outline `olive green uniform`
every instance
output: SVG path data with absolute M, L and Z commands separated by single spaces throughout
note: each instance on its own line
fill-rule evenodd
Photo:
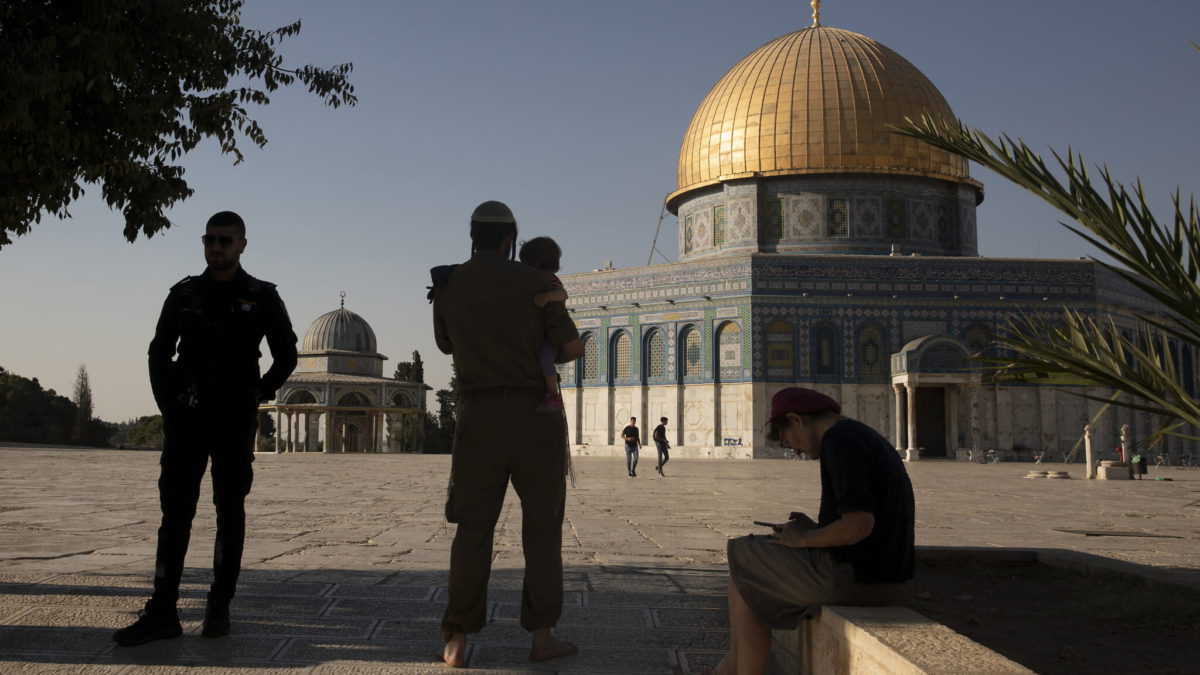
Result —
M 459 399 L 447 517 L 458 525 L 451 552 L 448 604 L 442 622 L 443 635 L 479 632 L 486 623 L 487 585 L 490 574 L 494 530 L 510 479 L 521 501 L 523 516 L 523 547 L 526 565 L 522 598 L 521 624 L 528 630 L 555 626 L 562 611 L 561 531 L 565 504 L 566 441 L 565 417 L 560 414 L 539 414 L 534 410 L 544 394 L 544 379 L 537 361 L 538 347 L 545 336 L 558 347 L 579 337 L 563 303 L 551 303 L 540 309 L 532 301 L 535 294 L 553 289 L 545 274 L 493 251 L 477 251 L 469 261 L 457 267 L 445 284 L 433 290 L 434 330 L 437 344 L 444 353 L 452 354 L 457 372 Z

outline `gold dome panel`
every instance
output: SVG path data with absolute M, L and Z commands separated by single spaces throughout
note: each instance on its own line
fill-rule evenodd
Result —
M 690 190 L 737 177 L 849 172 L 915 175 L 980 185 L 969 177 L 966 160 L 916 140 L 891 133 L 885 126 L 929 114 L 937 118 L 954 119 L 953 112 L 937 88 L 914 66 L 897 53 L 867 37 L 840 29 L 816 26 L 783 36 L 750 53 L 721 78 L 700 104 L 683 139 L 678 166 L 678 190 L 668 197 L 668 203 Z

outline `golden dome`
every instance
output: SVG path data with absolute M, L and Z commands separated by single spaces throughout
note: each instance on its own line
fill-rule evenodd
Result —
M 941 94 L 920 71 L 900 55 L 869 38 L 843 29 L 815 26 L 780 37 L 749 54 L 722 77 L 700 104 L 685 134 L 678 164 L 678 189 L 667 198 L 670 206 L 682 193 L 725 180 L 755 176 L 850 172 L 913 175 L 981 185 L 969 177 L 967 160 L 910 138 L 891 133 L 885 125 L 903 123 L 905 117 L 917 119 L 925 112 L 937 118 L 954 119 L 953 112 Z

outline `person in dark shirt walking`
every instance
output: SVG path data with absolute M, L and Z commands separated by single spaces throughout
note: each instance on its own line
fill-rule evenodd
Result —
M 661 417 L 659 425 L 655 427 L 652 433 L 652 438 L 656 446 L 658 462 L 656 468 L 657 473 L 659 477 L 665 478 L 665 474 L 663 470 L 664 465 L 669 461 L 669 451 L 670 444 L 666 435 L 666 426 L 668 422 L 668 417 Z
M 162 521 L 159 527 L 153 593 L 136 623 L 114 632 L 114 641 L 127 647 L 182 634 L 176 606 L 182 572 L 203 476 L 211 457 L 216 524 L 214 579 L 208 594 L 202 636 L 219 637 L 230 632 L 229 605 L 237 586 L 245 534 L 245 499 L 250 490 L 258 404 L 272 398 L 297 365 L 296 338 L 283 303 L 273 284 L 251 277 L 239 264 L 247 243 L 244 220 L 235 213 L 226 210 L 209 218 L 203 240 L 207 270 L 199 276 L 186 278 L 172 287 L 163 307 L 148 354 L 152 392 L 163 417 L 165 438 L 158 484 Z M 265 336 L 274 362 L 266 374 L 259 377 L 260 344 Z
M 813 390 L 795 387 L 781 390 L 773 397 L 768 438 L 820 461 L 821 495 L 818 520 L 799 512 L 791 513 L 787 522 L 773 526 L 771 535 L 752 535 L 729 540 L 727 551 L 730 574 L 728 591 L 731 634 L 731 649 L 713 671 L 718 675 L 754 675 L 765 671 L 773 629 L 793 629 L 810 606 L 826 604 L 873 606 L 894 603 L 914 571 L 914 498 L 910 481 L 899 455 L 890 443 L 870 427 L 840 415 L 840 406 L 834 399 Z
M 636 477 L 636 469 L 638 462 L 641 445 L 639 428 L 636 425 L 636 417 L 631 417 L 629 424 L 621 431 L 621 437 L 625 443 L 625 448 L 627 460 L 627 472 L 630 477 Z

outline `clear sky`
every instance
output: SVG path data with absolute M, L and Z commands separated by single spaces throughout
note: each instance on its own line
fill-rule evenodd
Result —
M 726 70 L 764 42 L 810 25 L 808 2 L 797 0 L 373 0 L 250 0 L 242 23 L 266 30 L 302 18 L 303 32 L 282 44 L 287 64 L 354 62 L 358 107 L 333 110 L 299 88 L 276 93 L 270 106 L 252 111 L 271 142 L 261 151 L 245 143 L 246 162 L 236 167 L 210 143 L 185 158 L 186 177 L 197 194 L 169 214 L 176 227 L 147 240 L 125 243 L 120 214 L 108 210 L 93 187 L 65 221 L 49 219 L 1 251 L 0 365 L 69 396 L 79 363 L 88 365 L 98 416 L 113 422 L 156 412 L 146 377 L 146 348 L 168 286 L 204 268 L 199 235 L 212 212 L 233 209 L 247 220 L 249 245 L 242 262 L 250 273 L 278 284 L 300 337 L 316 316 L 337 308 L 339 291 L 348 292 L 347 307 L 372 323 L 389 377 L 396 362 L 420 350 L 431 386 L 445 387 L 450 363 L 433 345 L 425 293 L 428 267 L 468 256 L 467 219 L 477 202 L 499 198 L 514 207 L 523 235 L 549 234 L 564 246 L 564 272 L 587 271 L 611 259 L 617 267 L 645 265 L 664 196 L 674 189 L 679 144 L 695 107 Z M 1004 130 L 1039 147 L 1076 148 L 1092 163 L 1106 163 L 1123 179 L 1141 178 L 1163 215 L 1176 186 L 1188 195 L 1200 188 L 1200 51 L 1200 4 L 1194 0 L 1135 2 L 1108 0 L 826 0 L 822 23 L 864 34 L 899 52 L 926 74 L 964 122 L 990 133 Z M 1056 212 L 974 166 L 988 194 L 978 213 L 981 254 L 996 257 L 1078 257 L 1092 251 L 1058 224 Z M 676 222 L 667 214 L 658 248 L 676 258 Z

